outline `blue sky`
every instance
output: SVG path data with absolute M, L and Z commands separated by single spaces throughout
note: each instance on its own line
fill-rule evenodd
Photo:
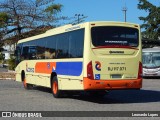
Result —
M 147 14 L 147 12 L 143 10 L 139 10 L 137 7 L 138 2 L 139 4 L 139 0 L 55 0 L 55 3 L 59 3 L 63 5 L 62 11 L 61 14 L 63 16 L 74 17 L 75 14 L 84 14 L 84 16 L 89 16 L 84 20 L 87 21 L 124 21 L 124 14 L 122 11 L 122 9 L 125 5 L 125 3 L 128 10 L 127 11 L 127 22 L 137 23 L 138 24 L 142 24 L 143 22 L 144 21 L 140 21 L 138 17 L 141 16 L 146 16 Z M 147 0 L 150 2 L 155 5 L 160 6 L 160 0 Z

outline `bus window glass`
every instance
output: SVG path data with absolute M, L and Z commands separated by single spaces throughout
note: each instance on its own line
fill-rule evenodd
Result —
M 69 55 L 68 51 L 69 53 L 69 46 L 68 35 L 66 32 L 65 34 L 61 34 L 57 36 L 56 47 L 57 48 L 56 53 L 56 57 L 59 58 L 68 58 L 68 53 Z
M 37 57 L 36 55 L 37 59 L 45 59 L 45 47 L 46 43 L 45 38 L 40 38 L 42 39 L 37 40 L 36 47 L 37 45 Z
M 120 46 L 124 46 L 137 47 L 139 42 L 138 41 L 139 36 L 138 33 L 138 29 L 126 27 L 112 26 L 105 26 L 101 27 L 92 27 L 91 30 L 92 43 L 95 47 L 102 46 L 112 46 L 116 45 Z
M 28 53 L 29 51 L 28 56 L 29 54 L 29 59 L 36 59 L 37 48 L 36 50 L 36 48 L 38 47 L 34 46 L 30 46 L 29 49 Z
M 78 30 L 76 31 L 70 32 L 69 37 L 69 44 L 70 42 L 69 48 L 70 46 L 69 50 L 69 54 L 71 58 L 79 58 L 83 57 L 83 53 L 84 39 L 84 29 L 80 29 L 82 30 Z
M 46 51 L 45 51 L 47 55 L 47 50 L 48 50 L 48 53 L 50 53 L 48 54 L 50 56 L 46 57 L 46 59 L 54 59 L 56 57 L 56 39 L 57 37 L 56 36 L 51 36 L 47 38 L 47 43 L 46 43 Z M 50 54 L 50 55 L 49 54 Z
M 36 45 L 36 41 L 32 41 L 28 42 L 25 42 L 22 47 L 22 59 L 26 59 L 24 60 L 31 59 L 36 59 L 36 52 L 37 54 Z
M 28 56 L 29 47 L 27 46 L 23 46 L 22 51 L 22 57 L 25 61 L 25 59 L 29 59 Z

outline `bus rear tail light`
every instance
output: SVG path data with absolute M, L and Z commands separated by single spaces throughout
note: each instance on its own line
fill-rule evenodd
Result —
M 139 62 L 139 66 L 138 75 L 138 79 L 141 79 L 142 77 L 142 64 L 143 63 Z
M 90 61 L 87 66 L 87 78 L 92 79 L 94 79 L 93 74 L 92 61 Z

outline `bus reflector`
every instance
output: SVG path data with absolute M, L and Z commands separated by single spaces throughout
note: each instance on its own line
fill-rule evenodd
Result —
M 92 61 L 90 61 L 87 66 L 87 78 L 92 79 L 94 79 L 93 74 Z
M 138 75 L 138 79 L 141 79 L 142 77 L 142 64 L 143 63 L 139 62 L 139 68 Z
M 138 27 L 138 25 L 134 25 L 134 27 Z

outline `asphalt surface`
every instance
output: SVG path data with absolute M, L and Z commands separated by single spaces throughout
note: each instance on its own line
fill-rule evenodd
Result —
M 144 79 L 143 82 L 143 88 L 140 90 L 118 90 L 110 91 L 105 97 L 101 98 L 97 98 L 89 96 L 85 94 L 75 94 L 61 98 L 57 99 L 53 97 L 51 92 L 50 89 L 46 88 L 38 87 L 34 87 L 34 89 L 30 90 L 25 90 L 23 87 L 22 83 L 17 82 L 12 80 L 0 80 L 0 111 L 160 111 L 160 79 Z M 159 120 L 160 118 L 160 117 L 156 118 L 145 117 L 135 118 L 130 117 L 120 118 L 115 117 L 111 118 L 106 118 L 111 120 L 120 119 L 124 120 L 133 119 L 147 120 L 154 119 Z M 71 118 L 66 117 L 64 118 L 59 118 L 53 118 L 55 119 L 63 119 L 67 120 L 80 119 L 84 120 L 87 119 L 107 119 L 103 117 L 93 118 L 88 118 L 84 117 L 76 118 L 75 117 Z M 53 119 L 51 118 L 40 118 L 43 119 Z M 4 119 L 5 118 L 0 118 L 0 119 Z
M 8 70 L 8 69 L 0 67 L 0 72 L 7 72 Z

